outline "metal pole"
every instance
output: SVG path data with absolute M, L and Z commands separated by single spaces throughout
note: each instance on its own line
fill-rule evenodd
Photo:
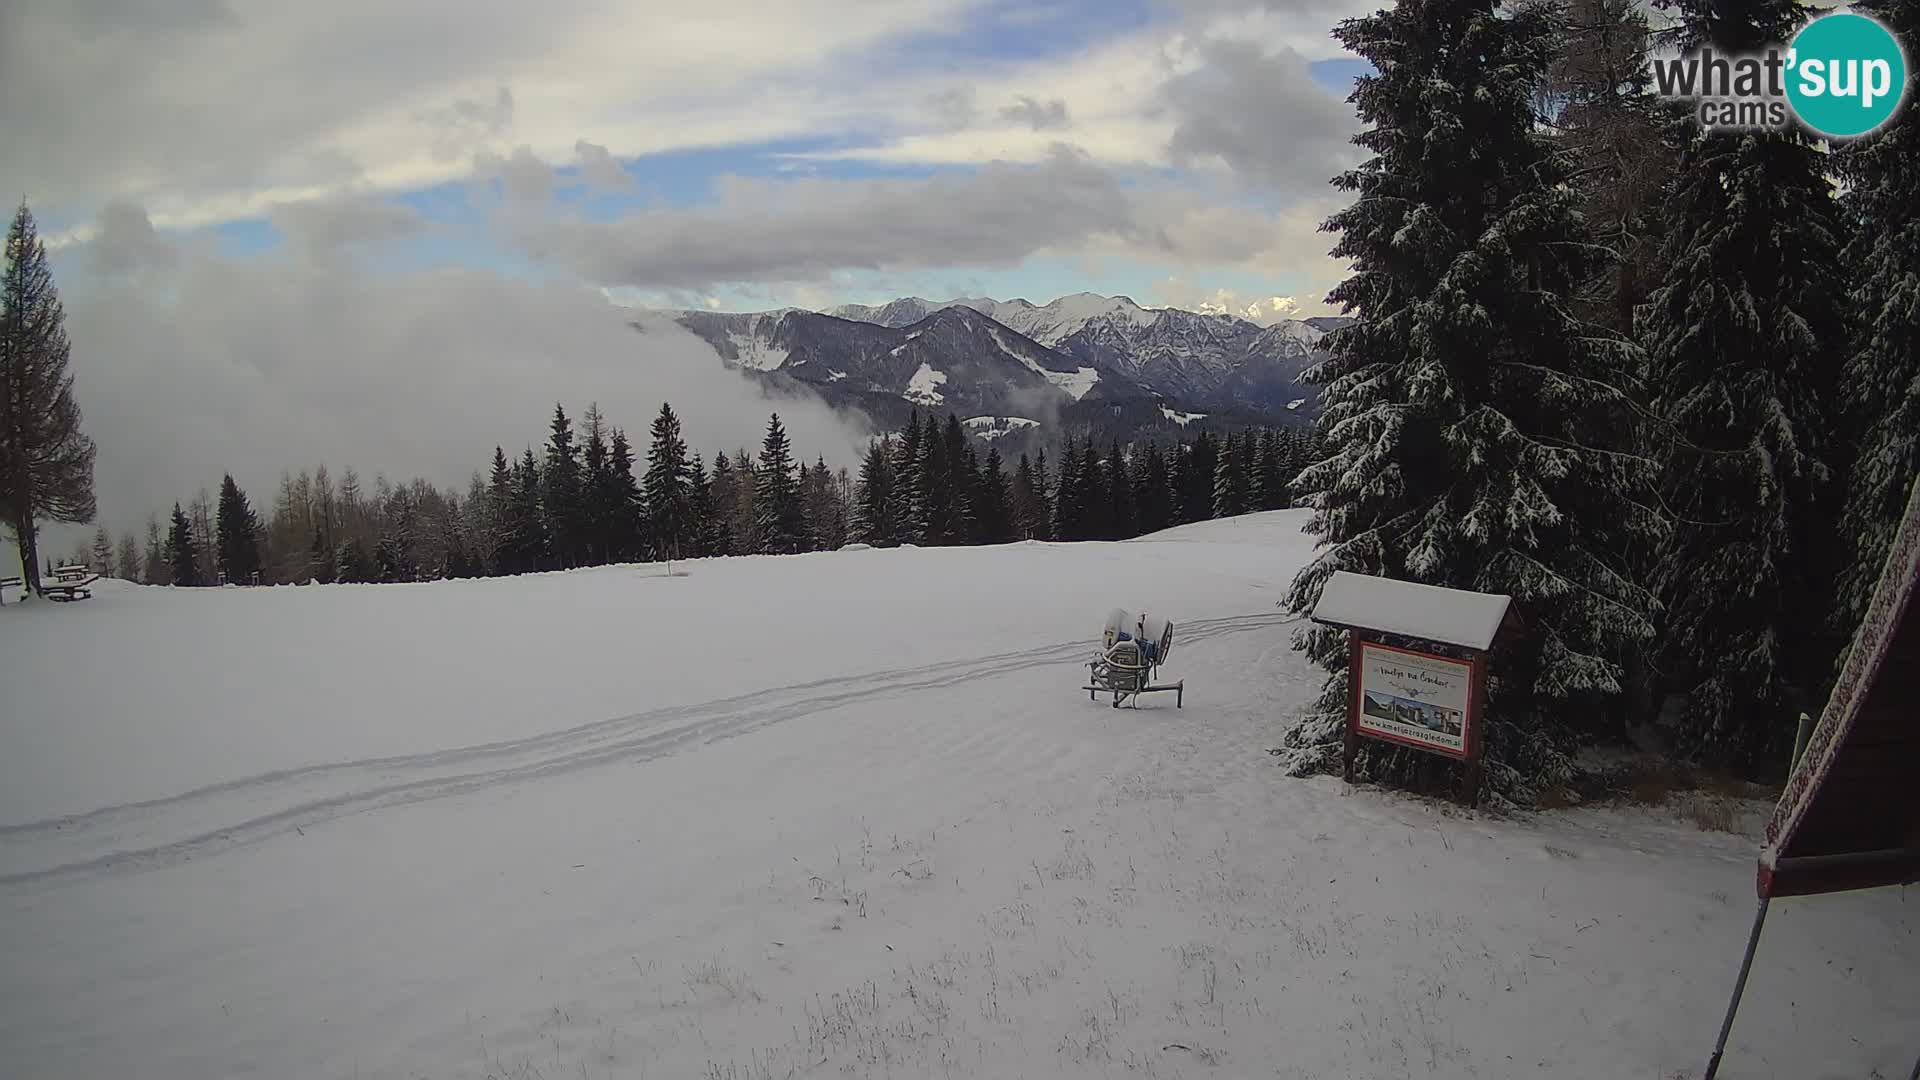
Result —
M 1702 1080 L 1714 1080 L 1721 1062 L 1739 1004 L 1743 995 L 1771 897 L 1762 897 L 1759 902 L 1746 950 L 1733 993 L 1711 1057 Z
M 1797 767 L 1809 741 L 1815 723 L 1812 717 L 1803 711 L 1799 716 L 1793 755 L 1790 765 L 1790 769 Z

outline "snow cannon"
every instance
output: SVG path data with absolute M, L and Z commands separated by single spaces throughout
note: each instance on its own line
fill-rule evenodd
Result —
M 1137 709 L 1139 696 L 1148 693 L 1172 691 L 1176 693 L 1176 707 L 1183 707 L 1183 681 L 1169 685 L 1153 685 L 1153 676 L 1170 654 L 1173 638 L 1173 624 L 1166 618 L 1144 614 L 1137 616 L 1123 609 L 1114 609 L 1107 618 L 1102 634 L 1101 645 L 1094 660 L 1089 663 L 1089 699 L 1094 700 L 1103 692 L 1112 694 L 1112 707 L 1117 708 L 1130 701 Z

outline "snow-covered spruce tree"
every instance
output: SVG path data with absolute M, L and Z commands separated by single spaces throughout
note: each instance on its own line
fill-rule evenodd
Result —
M 975 506 L 978 535 L 984 544 L 1002 544 L 1016 539 L 1018 530 L 1014 522 L 1013 498 L 1008 478 L 1004 470 L 1004 463 L 997 448 L 990 448 L 979 473 L 978 496 Z
M 1058 538 L 1054 530 L 1056 488 L 1047 462 L 1045 446 L 1041 446 L 1036 451 L 1033 468 L 1034 505 L 1031 524 L 1036 539 L 1049 540 Z
M 1799 709 L 1818 713 L 1838 647 L 1822 614 L 1830 610 L 1837 551 L 1836 470 L 1847 458 L 1835 436 L 1834 401 L 1844 349 L 1843 282 L 1837 258 L 1843 231 L 1822 155 L 1802 132 L 1720 132 L 1698 128 L 1686 142 L 1667 195 L 1662 280 L 1638 313 L 1637 334 L 1648 351 L 1653 410 L 1666 426 L 1662 494 L 1677 523 L 1655 566 L 1653 579 L 1666 610 L 1659 653 L 1660 686 L 1683 699 L 1678 738 L 1687 756 L 1741 769 L 1763 769 L 1789 753 Z M 1678 0 L 1686 48 L 1709 45 L 1722 54 L 1748 53 L 1791 36 L 1808 11 L 1787 0 L 1726 5 L 1718 0 Z
M 1864 614 L 1920 468 L 1920 109 L 1913 98 L 1920 93 L 1920 72 L 1908 67 L 1908 103 L 1888 125 L 1872 135 L 1843 145 L 1831 158 L 1849 188 L 1841 202 L 1852 231 L 1840 262 L 1853 276 L 1849 284 L 1854 332 L 1843 376 L 1842 399 L 1846 428 L 1857 444 L 1838 534 L 1845 543 L 1834 616 L 1835 631 L 1848 641 Z M 1880 18 L 1906 43 L 1920 43 L 1920 0 L 1863 0 L 1855 10 Z
M 1244 444 L 1242 439 L 1229 435 L 1223 441 L 1216 468 L 1213 498 L 1213 517 L 1224 518 L 1240 515 L 1248 511 L 1248 474 L 1242 459 Z
M 1367 128 L 1355 140 L 1373 156 L 1334 182 L 1358 198 L 1324 227 L 1341 235 L 1333 255 L 1352 260 L 1353 273 L 1328 296 L 1358 318 L 1326 339 L 1329 357 L 1306 374 L 1323 386 L 1323 454 L 1295 482 L 1322 550 L 1294 579 L 1288 607 L 1310 613 L 1327 578 L 1338 569 L 1512 596 L 1527 630 L 1497 654 L 1490 683 L 1488 772 L 1495 798 L 1524 803 L 1570 775 L 1569 747 L 1622 688 L 1623 659 L 1653 632 L 1654 598 L 1622 573 L 1613 556 L 1630 538 L 1656 543 L 1662 522 L 1648 504 L 1654 467 L 1618 443 L 1634 404 L 1616 380 L 1636 363 L 1632 344 L 1576 319 L 1567 298 L 1587 270 L 1578 216 L 1557 159 L 1535 123 L 1534 94 L 1552 51 L 1552 18 L 1538 7 L 1504 14 L 1486 0 L 1403 0 L 1390 8 L 1340 24 L 1334 35 L 1374 66 L 1351 96 Z M 1336 765 L 1348 698 L 1346 633 L 1315 627 L 1295 639 L 1330 675 L 1312 715 L 1288 737 L 1288 765 L 1298 773 Z M 1363 749 L 1358 768 L 1377 779 L 1404 780 L 1414 754 L 1371 744 Z
M 1163 454 L 1157 443 L 1149 441 L 1140 457 L 1133 478 L 1137 528 L 1142 534 L 1158 532 L 1171 526 L 1173 513 L 1171 483 Z

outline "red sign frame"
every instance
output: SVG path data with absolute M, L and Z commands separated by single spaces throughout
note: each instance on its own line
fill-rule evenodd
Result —
M 1468 764 L 1467 800 L 1470 806 L 1476 801 L 1481 779 L 1485 740 L 1482 728 L 1486 686 L 1487 652 L 1472 649 L 1467 659 L 1365 640 L 1358 630 L 1349 630 L 1349 700 L 1345 753 L 1345 775 L 1351 781 L 1353 761 L 1358 751 L 1358 740 L 1364 737 L 1405 747 Z M 1362 729 L 1360 724 L 1363 690 L 1361 673 L 1364 648 L 1372 648 L 1459 665 L 1464 664 L 1469 668 L 1465 713 L 1463 719 L 1463 750 L 1456 751 L 1383 732 Z

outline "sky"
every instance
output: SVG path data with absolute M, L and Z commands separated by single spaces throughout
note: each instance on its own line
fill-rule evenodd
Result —
M 669 321 L 635 330 L 636 306 L 739 310 L 962 296 L 1047 300 L 1082 290 L 1271 319 L 1331 313 L 1322 296 L 1343 274 L 1319 225 L 1341 204 L 1328 179 L 1358 160 L 1348 91 L 1365 66 L 1330 37 L 1333 25 L 1374 5 L 1338 0 L 747 0 L 704 5 L 635 0 L 471 0 L 455 9 L 416 0 L 169 0 L 14 0 L 0 7 L 0 99 L 32 106 L 0 110 L 0 187 L 26 198 L 51 249 L 72 342 L 77 396 L 101 455 L 95 471 L 103 523 L 117 534 L 232 474 L 264 509 L 284 470 L 326 465 L 462 487 L 494 449 L 539 445 L 556 402 L 575 417 L 592 402 L 639 441 L 663 399 L 682 413 L 694 450 L 753 445 L 776 407 L 803 453 L 850 463 L 866 431 L 806 401 L 771 401 Z

